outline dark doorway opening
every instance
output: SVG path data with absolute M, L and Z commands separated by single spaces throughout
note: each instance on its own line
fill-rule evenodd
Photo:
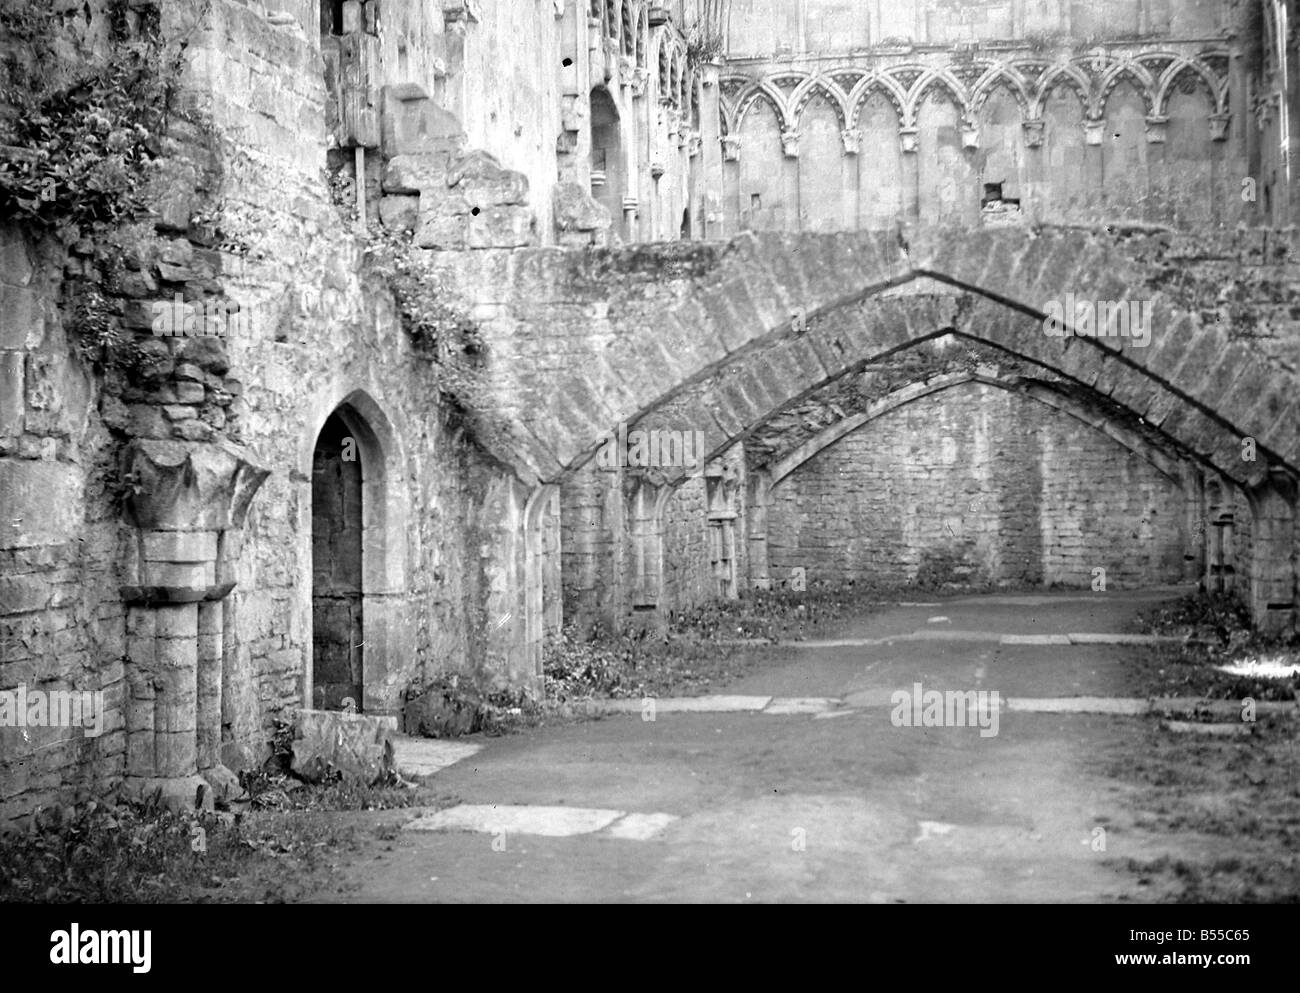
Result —
M 313 458 L 312 481 L 312 528 L 313 706 L 320 710 L 363 709 L 363 569 L 362 465 L 358 442 L 336 412 L 328 418 L 317 440 Z

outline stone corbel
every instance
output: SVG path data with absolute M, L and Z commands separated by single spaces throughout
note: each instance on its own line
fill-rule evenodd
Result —
M 904 153 L 916 153 L 918 149 L 918 139 L 919 129 L 913 126 L 904 126 L 899 129 L 901 149 Z
M 793 128 L 783 128 L 780 135 L 783 155 L 789 158 L 795 158 L 799 157 L 799 132 Z
M 967 120 L 962 122 L 961 132 L 962 136 L 962 142 L 964 150 L 975 150 L 979 148 L 979 133 L 978 124 L 973 121 Z
M 1085 144 L 1094 146 L 1101 145 L 1103 140 L 1106 125 L 1105 118 L 1086 118 L 1083 123 L 1085 134 Z
M 1150 115 L 1145 118 L 1146 128 L 1146 141 L 1153 144 L 1166 144 L 1169 118 L 1165 116 Z
M 724 162 L 736 162 L 740 160 L 741 140 L 739 136 L 728 135 L 721 137 L 722 153 Z
M 1227 138 L 1228 129 L 1231 119 L 1231 113 L 1214 113 L 1209 117 L 1211 137 L 1212 141 L 1225 141 Z
M 636 67 L 634 59 L 630 56 L 622 54 L 616 56 L 615 64 L 617 68 L 617 75 L 619 83 L 630 88 L 633 84 Z
M 633 69 L 630 79 L 629 86 L 631 93 L 634 98 L 641 98 L 645 96 L 647 89 L 649 74 L 648 70 L 642 67 L 637 67 Z
M 577 148 L 579 136 L 586 118 L 585 103 L 578 95 L 567 95 L 562 98 L 561 107 L 561 130 L 557 138 L 557 152 L 561 154 L 572 154 Z
M 251 500 L 269 474 L 269 470 L 257 466 L 245 449 L 230 442 L 205 444 L 163 440 L 135 440 L 127 451 L 126 468 L 133 489 L 126 502 L 126 514 L 129 522 L 140 528 L 165 531 L 224 530 L 241 527 Z
M 863 135 L 861 129 L 852 128 L 848 129 L 843 129 L 840 134 L 843 145 L 843 150 L 845 155 L 856 155 L 860 153 Z
M 700 154 L 702 147 L 702 138 L 698 132 L 691 132 L 687 137 L 687 142 L 688 156 L 695 157 Z
M 1022 127 L 1024 132 L 1026 147 L 1033 148 L 1038 148 L 1042 146 L 1044 138 L 1044 120 L 1039 118 L 1022 121 Z

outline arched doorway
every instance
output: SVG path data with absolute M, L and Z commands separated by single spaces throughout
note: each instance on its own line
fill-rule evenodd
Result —
M 312 706 L 318 709 L 343 710 L 349 698 L 357 712 L 363 708 L 364 664 L 363 571 L 363 479 L 361 446 L 337 410 L 327 418 L 315 445 L 312 466 Z

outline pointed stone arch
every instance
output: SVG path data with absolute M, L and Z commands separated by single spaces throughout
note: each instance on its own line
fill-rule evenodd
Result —
M 332 422 L 345 430 L 359 475 L 354 484 L 359 494 L 359 569 L 357 573 L 357 594 L 364 647 L 361 668 L 361 699 L 355 701 L 361 711 L 390 717 L 400 711 L 401 695 L 410 674 L 406 667 L 414 656 L 413 629 L 408 613 L 409 500 L 404 485 L 404 460 L 398 433 L 382 408 L 365 389 L 355 389 L 334 400 L 313 407 L 311 426 L 299 462 L 300 478 L 304 481 L 301 529 L 302 562 L 313 563 L 313 469 L 322 433 Z M 316 613 L 313 592 L 314 565 L 301 584 L 305 615 L 314 635 L 306 640 L 309 646 L 315 641 Z M 310 646 L 304 669 L 303 702 L 308 708 L 322 702 L 315 690 L 314 660 Z

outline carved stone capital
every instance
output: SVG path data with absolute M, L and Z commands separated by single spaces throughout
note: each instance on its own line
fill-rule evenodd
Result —
M 126 469 L 133 486 L 126 502 L 126 517 L 138 528 L 161 531 L 227 530 L 241 527 L 252 498 L 271 472 L 255 464 L 248 450 L 229 442 L 205 444 L 166 440 L 147 440 L 135 439 L 126 452 Z
M 1145 118 L 1146 128 L 1146 139 L 1148 143 L 1159 144 L 1166 143 L 1169 118 L 1164 116 L 1150 115 Z

